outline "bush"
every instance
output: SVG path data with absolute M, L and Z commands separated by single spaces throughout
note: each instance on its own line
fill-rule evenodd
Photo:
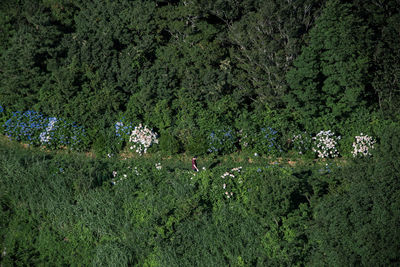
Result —
M 22 113 L 18 111 L 12 113 L 10 118 L 6 121 L 3 127 L 5 135 L 11 139 L 18 141 L 28 142 L 29 144 L 36 145 L 41 145 L 40 135 L 44 130 L 47 125 L 47 121 L 45 117 L 41 114 L 35 111 L 30 110 Z
M 53 117 L 49 118 L 35 111 L 30 110 L 23 113 L 19 111 L 13 112 L 3 125 L 4 134 L 13 140 L 27 142 L 32 145 L 39 146 L 46 146 L 46 148 L 52 149 L 67 148 L 73 150 L 85 150 L 88 146 L 89 140 L 83 127 L 67 121 L 58 119 Z
M 77 150 L 81 151 L 88 148 L 89 139 L 86 133 L 84 128 L 73 123 L 62 120 L 53 117 L 51 118 L 46 118 L 47 122 L 46 127 L 39 137 L 40 139 L 40 144 L 48 148 L 52 149 L 67 148 L 73 150 Z
M 380 140 L 376 150 L 375 148 L 372 153 L 377 156 L 378 164 L 381 169 L 381 171 L 390 175 L 394 175 L 393 178 L 400 173 L 400 134 L 400 123 L 395 123 L 393 122 L 389 124 L 382 127 L 380 132 Z M 378 175 L 378 172 L 375 174 Z
M 121 142 L 123 143 L 128 141 L 131 134 L 134 128 L 132 123 L 126 121 L 125 117 L 124 117 L 114 124 L 115 131 L 115 135 L 118 139 L 120 143 Z
M 3 129 L 5 123 L 7 119 L 7 116 L 6 111 L 3 106 L 0 105 L 0 133 L 3 133 L 4 130 Z
M 370 136 L 366 135 L 365 136 L 362 132 L 359 136 L 355 136 L 355 140 L 353 143 L 353 152 L 352 150 L 353 157 L 357 157 L 370 156 L 371 154 L 371 150 L 374 149 L 374 145 L 377 141 Z
M 282 151 L 281 146 L 279 143 L 279 135 L 277 131 L 270 127 L 263 127 L 259 129 L 255 128 L 249 128 L 239 131 L 240 135 L 239 143 L 242 149 L 248 151 L 255 152 L 261 155 L 276 156 L 280 155 Z
M 291 142 L 293 147 L 293 150 L 297 152 L 298 154 L 303 155 L 312 153 L 312 138 L 310 134 L 306 132 L 301 132 L 292 136 Z M 312 155 L 313 157 L 315 156 L 313 155 Z
M 236 149 L 237 138 L 236 134 L 234 130 L 230 128 L 225 128 L 223 129 L 219 129 L 210 133 L 208 136 L 208 146 L 209 144 L 207 151 L 210 153 L 219 154 L 219 155 L 231 153 L 235 151 Z
M 2 105 L 0 105 L 0 123 L 5 116 L 5 111 Z
M 255 143 L 254 148 L 256 152 L 270 156 L 277 156 L 281 154 L 282 150 L 278 140 L 279 135 L 277 131 L 274 129 L 270 127 L 265 127 L 267 128 L 262 127 L 260 131 L 255 134 Z
M 180 146 L 179 142 L 172 134 L 167 131 L 162 132 L 159 139 L 160 146 L 160 150 L 164 153 L 168 155 L 172 155 L 177 153 L 180 152 Z
M 129 140 L 129 147 L 132 151 L 133 150 L 141 155 L 147 153 L 148 148 L 149 148 L 154 144 L 158 144 L 159 140 L 157 139 L 158 135 L 158 134 L 151 129 L 149 128 L 145 125 L 140 124 L 134 128 L 130 135 Z
M 193 155 L 202 155 L 206 153 L 209 147 L 207 142 L 207 138 L 202 135 L 203 134 L 197 133 L 193 133 L 188 136 L 187 135 L 183 141 L 185 141 L 184 146 L 186 152 Z
M 336 137 L 334 133 L 329 130 L 327 131 L 320 131 L 316 136 L 312 138 L 314 140 L 312 148 L 313 152 L 317 153 L 318 158 L 334 158 L 340 155 L 339 154 L 337 147 L 338 142 L 341 138 L 341 136 Z

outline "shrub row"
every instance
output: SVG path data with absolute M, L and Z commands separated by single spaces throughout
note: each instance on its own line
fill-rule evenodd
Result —
M 86 133 L 83 127 L 68 121 L 52 117 L 47 117 L 35 111 L 15 112 L 8 114 L 3 109 L 0 105 L 0 112 L 2 120 L 2 129 L 4 134 L 12 139 L 38 146 L 45 146 L 52 149 L 65 148 L 80 150 L 88 149 L 91 144 L 99 154 L 113 155 L 126 146 L 135 153 L 143 154 L 155 144 L 160 144 L 157 149 L 169 154 L 181 151 L 179 142 L 171 133 L 165 132 L 160 136 L 152 129 L 140 123 L 136 125 L 123 118 L 114 124 L 111 136 L 107 136 L 100 140 L 95 136 Z M 293 135 L 290 139 L 288 144 L 282 141 L 284 135 L 271 127 L 252 128 L 251 130 L 237 130 L 232 127 L 224 127 L 210 132 L 190 142 L 199 142 L 193 147 L 185 145 L 189 152 L 199 154 L 208 153 L 217 155 L 226 154 L 241 150 L 268 156 L 278 156 L 282 154 L 283 149 L 292 150 L 300 154 L 307 154 L 312 157 L 325 158 L 333 158 L 342 155 L 369 156 L 376 142 L 375 138 L 361 133 L 353 138 L 351 151 L 347 148 L 341 154 L 340 147 L 344 148 L 349 145 L 341 143 L 341 136 L 329 130 L 320 132 L 313 136 L 305 132 Z M 345 138 L 347 143 L 349 138 Z
M 26 112 L 17 111 L 7 114 L 1 106 L 1 128 L 4 135 L 13 140 L 24 142 L 36 146 L 45 146 L 46 148 L 53 149 L 67 148 L 71 150 L 84 150 L 88 148 L 89 138 L 84 128 L 72 122 L 54 117 L 47 117 L 35 111 L 31 110 L 25 111 Z

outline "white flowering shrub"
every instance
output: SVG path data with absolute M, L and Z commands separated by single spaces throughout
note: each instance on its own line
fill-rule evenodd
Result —
M 377 142 L 373 138 L 367 135 L 364 135 L 362 132 L 359 136 L 355 136 L 355 142 L 353 142 L 352 147 L 353 145 L 353 149 L 352 153 L 353 157 L 357 157 L 358 156 L 360 157 L 367 156 L 371 155 L 370 150 L 374 149 L 374 144 Z
M 333 158 L 338 157 L 339 153 L 337 149 L 338 140 L 342 138 L 339 136 L 336 137 L 334 133 L 329 130 L 327 131 L 320 131 L 316 136 L 312 138 L 313 140 L 313 144 L 312 151 L 318 154 L 318 158 Z
M 236 191 L 238 186 L 235 184 L 242 184 L 243 182 L 242 178 L 238 177 L 237 179 L 238 174 L 242 171 L 242 167 L 235 167 L 237 168 L 232 168 L 231 171 L 228 171 L 221 175 L 221 177 L 223 180 L 223 186 L 222 184 L 223 193 L 226 198 L 230 198 L 234 196 L 234 191 Z
M 157 133 L 153 132 L 152 129 L 146 127 L 141 124 L 138 125 L 140 126 L 136 126 L 129 137 L 130 149 L 142 155 L 142 154 L 147 153 L 147 149 L 152 146 L 153 143 L 158 144 Z

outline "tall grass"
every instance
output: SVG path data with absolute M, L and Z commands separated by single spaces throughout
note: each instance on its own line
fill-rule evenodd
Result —
M 331 198 L 340 194 L 341 203 L 346 203 L 354 197 L 346 190 L 357 192 L 357 186 L 363 179 L 357 178 L 357 185 L 349 177 L 369 174 L 366 169 L 361 172 L 355 163 L 351 168 L 339 167 L 332 163 L 320 165 L 304 165 L 293 168 L 288 165 L 276 164 L 268 159 L 247 155 L 203 158 L 199 160 L 200 173 L 190 171 L 190 157 L 172 158 L 163 158 L 159 156 L 135 158 L 90 158 L 83 154 L 46 152 L 35 149 L 28 149 L 0 139 L 0 226 L 1 262 L 2 266 L 21 265 L 34 265 L 123 266 L 230 266 L 267 265 L 300 265 L 315 264 L 325 256 L 324 247 L 329 247 L 322 238 L 326 229 L 324 218 L 315 217 L 314 208 L 320 213 L 330 213 L 323 207 L 337 208 Z M 361 166 L 374 166 L 371 158 Z M 352 215 L 368 218 L 368 212 Z M 367 259 L 373 254 L 358 255 Z M 379 183 L 377 187 L 383 190 L 385 185 Z M 367 197 L 360 191 L 360 199 Z M 337 222 L 347 218 L 336 217 Z

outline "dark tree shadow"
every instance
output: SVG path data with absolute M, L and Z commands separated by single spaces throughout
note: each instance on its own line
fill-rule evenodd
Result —
M 212 169 L 221 163 L 221 161 L 219 160 L 217 160 L 213 162 L 209 165 L 209 169 Z

